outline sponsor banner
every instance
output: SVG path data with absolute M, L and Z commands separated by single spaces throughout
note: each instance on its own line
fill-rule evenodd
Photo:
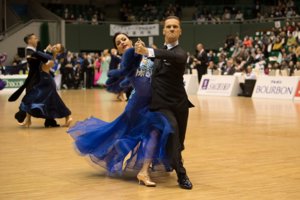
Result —
M 125 33 L 129 36 L 132 37 L 136 37 L 153 36 L 158 36 L 159 34 L 159 26 L 158 24 L 140 25 L 117 25 L 111 24 L 110 27 L 110 36 L 114 36 L 115 33 L 120 32 Z
M 197 75 L 189 74 L 185 74 L 184 77 L 184 81 L 185 89 L 187 93 L 187 94 L 194 95 L 192 94 L 197 94 L 197 91 L 199 86 L 198 82 L 198 78 Z
M 201 95 L 206 96 L 237 96 L 237 95 L 240 91 L 240 89 L 238 79 L 236 76 L 221 76 L 215 75 L 217 76 L 211 75 L 203 75 L 198 90 L 197 94 L 201 96 Z
M 298 80 L 297 88 L 295 94 L 294 100 L 300 100 L 300 80 Z
M 0 75 L 0 78 L 6 82 L 6 86 L 5 86 L 4 90 L 6 90 L 10 89 L 15 90 L 22 86 L 24 82 L 27 77 L 27 75 Z M 61 87 L 61 74 L 57 74 L 59 75 L 55 75 L 54 80 L 56 84 L 58 91 Z
M 0 76 L 0 78 L 6 82 L 6 85 L 4 89 L 14 89 L 18 88 L 23 85 L 24 82 L 27 76 L 28 75 L 8 75 L 4 76 Z
M 259 76 L 256 82 L 256 84 L 253 93 L 252 98 L 261 98 L 282 99 L 291 99 L 291 101 L 294 97 L 298 82 L 299 78 L 297 77 L 289 77 Z

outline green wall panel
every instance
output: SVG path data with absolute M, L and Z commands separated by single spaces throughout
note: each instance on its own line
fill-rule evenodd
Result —
M 182 29 L 183 33 L 180 39 L 180 43 L 185 50 L 189 51 L 193 54 L 195 51 L 195 46 L 199 43 L 203 43 L 207 49 L 218 49 L 221 47 L 223 47 L 226 37 L 231 34 L 237 34 L 242 37 L 246 35 L 254 36 L 256 31 L 261 31 L 270 30 L 274 25 L 273 21 L 268 23 L 230 24 L 207 24 L 203 25 L 189 24 L 182 24 Z M 99 25 L 77 24 L 66 24 L 66 48 L 74 52 L 79 52 L 85 50 L 92 50 L 97 51 L 113 47 L 112 38 L 109 34 L 109 24 Z M 164 38 L 162 32 L 162 26 L 160 26 L 160 35 L 153 37 L 154 44 L 155 44 L 159 47 L 163 46 Z M 140 37 L 147 45 L 148 43 L 148 37 Z M 137 38 L 133 38 L 134 43 Z

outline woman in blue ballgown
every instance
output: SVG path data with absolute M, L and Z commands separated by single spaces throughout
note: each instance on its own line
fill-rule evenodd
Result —
M 69 126 L 72 120 L 70 116 L 71 112 L 66 106 L 62 100 L 57 92 L 56 85 L 54 80 L 49 70 L 55 65 L 55 60 L 58 54 L 62 53 L 64 51 L 64 47 L 60 44 L 55 45 L 50 47 L 51 52 L 52 56 L 48 54 L 41 52 L 36 52 L 28 59 L 40 59 L 43 63 L 40 67 L 40 74 L 39 72 L 40 79 L 39 83 L 34 86 L 32 90 L 25 95 L 22 100 L 20 106 L 20 110 L 26 112 L 26 117 L 23 123 L 20 123 L 21 126 L 29 127 L 31 124 L 31 116 L 38 118 L 50 119 L 59 118 L 65 118 L 65 122 L 64 126 Z
M 132 42 L 125 33 L 117 33 L 114 37 L 114 43 L 120 54 L 123 54 L 120 69 L 110 71 L 107 83 L 107 89 L 117 93 L 121 91 L 120 86 L 124 88 L 130 83 L 134 89 L 123 113 L 112 122 L 105 122 L 99 119 L 92 117 L 81 122 L 77 122 L 75 126 L 71 127 L 67 132 L 75 139 L 75 148 L 83 155 L 88 156 L 95 163 L 106 168 L 109 174 L 121 173 L 127 170 L 135 170 L 139 171 L 137 175 L 138 180 L 148 186 L 156 186 L 155 182 L 151 181 L 149 171 L 150 166 L 154 170 L 160 170 L 168 171 L 172 170 L 170 166 L 165 147 L 169 136 L 172 132 L 171 126 L 167 119 L 160 113 L 156 112 L 150 112 L 148 106 L 151 99 L 151 76 L 153 68 L 153 62 L 147 58 L 143 58 L 135 53 L 132 47 Z

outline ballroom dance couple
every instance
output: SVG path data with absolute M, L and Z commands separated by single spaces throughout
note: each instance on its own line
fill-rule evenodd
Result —
M 120 69 L 112 70 L 108 73 L 107 90 L 111 92 L 117 92 L 129 86 L 133 86 L 133 91 L 130 97 L 123 113 L 112 122 L 106 122 L 97 118 L 91 117 L 83 121 L 78 122 L 67 131 L 73 137 L 76 150 L 82 155 L 89 157 L 92 162 L 105 168 L 109 174 L 121 174 L 125 171 L 136 171 L 138 181 L 146 186 L 153 187 L 157 185 L 151 179 L 149 170 L 156 171 L 161 170 L 169 172 L 175 170 L 178 178 L 178 185 L 184 189 L 192 189 L 193 186 L 183 165 L 183 161 L 181 153 L 184 149 L 184 141 L 188 118 L 189 108 L 194 106 L 190 103 L 184 88 L 183 77 L 187 56 L 186 52 L 180 47 L 178 40 L 181 34 L 180 19 L 174 16 L 169 16 L 164 23 L 163 34 L 165 38 L 165 49 L 155 49 L 145 47 L 144 41 L 138 40 L 134 45 L 128 36 L 124 33 L 117 33 L 114 35 L 113 42 L 119 53 L 122 54 Z
M 24 40 L 27 45 L 26 50 L 26 56 L 29 68 L 29 73 L 23 85 L 9 97 L 9 101 L 16 101 L 26 88 L 26 93 L 22 100 L 18 112 L 14 115 L 20 126 L 29 127 L 31 124 L 31 116 L 45 119 L 44 126 L 47 127 L 56 127 L 61 126 L 56 122 L 55 118 L 65 118 L 65 124 L 62 126 L 69 126 L 72 120 L 71 116 L 71 112 L 66 106 L 58 94 L 56 89 L 56 85 L 50 70 L 54 66 L 58 55 L 64 52 L 64 47 L 60 43 L 52 46 L 50 44 L 46 49 L 49 53 L 42 52 L 37 50 L 38 43 L 38 39 L 36 35 L 32 33 L 27 35 Z

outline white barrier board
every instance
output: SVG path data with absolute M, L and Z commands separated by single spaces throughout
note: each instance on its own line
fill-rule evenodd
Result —
M 6 82 L 5 90 L 6 89 L 14 89 L 18 88 L 22 86 L 27 76 L 28 75 L 0 75 L 0 78 Z
M 14 91 L 23 85 L 24 82 L 28 75 L 0 75 L 0 79 L 4 80 L 6 82 L 6 86 L 5 86 L 4 90 Z M 61 74 L 59 74 L 54 77 L 54 79 L 58 90 L 59 89 L 61 88 L 61 78 L 62 80 Z
M 187 94 L 194 95 L 192 94 L 196 94 L 199 86 L 198 81 L 198 77 L 197 75 L 189 74 L 185 74 L 184 77 L 185 91 L 186 89 Z
M 259 76 L 256 82 L 256 83 L 252 96 L 252 98 L 260 98 L 281 99 L 288 99 L 292 100 L 294 97 L 296 91 L 299 78 L 297 77 L 283 77 L 277 76 L 279 77 L 273 76 Z
M 297 86 L 295 93 L 294 101 L 295 100 L 300 101 L 300 77 L 297 78 L 299 78 Z
M 237 77 L 235 76 L 229 76 L 209 75 L 206 75 L 202 76 L 201 82 L 199 86 L 197 94 L 201 96 L 201 95 L 206 96 L 237 96 L 237 95 L 240 91 L 239 82 Z

